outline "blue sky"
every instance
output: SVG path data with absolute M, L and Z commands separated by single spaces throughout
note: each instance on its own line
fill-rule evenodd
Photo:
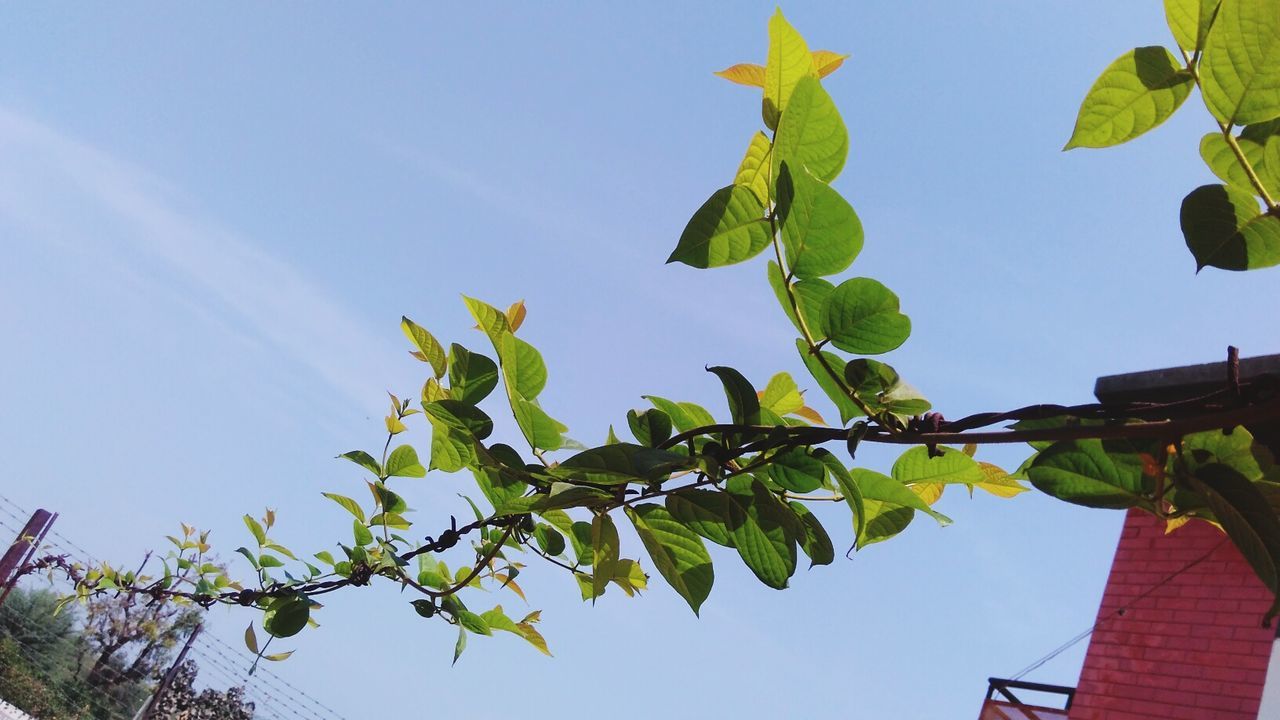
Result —
M 345 516 L 320 491 L 359 492 L 359 471 L 333 456 L 380 443 L 386 389 L 413 396 L 425 377 L 396 328 L 405 313 L 445 340 L 480 345 L 458 295 L 529 303 L 522 335 L 541 348 L 551 371 L 543 404 L 585 442 L 598 442 L 646 392 L 722 407 L 718 383 L 702 366 L 728 363 L 761 385 L 775 371 L 803 372 L 759 261 L 710 272 L 663 264 L 691 212 L 731 176 L 758 119 L 759 97 L 710 73 L 763 55 L 768 3 L 357 7 L 273 5 L 59 7 L 9 4 L 0 9 L 0 400 L 7 497 L 60 511 L 59 530 L 99 555 L 130 563 L 183 521 L 208 528 L 227 554 L 248 538 L 239 515 L 279 507 L 279 540 L 315 550 L 347 536 Z M 1212 125 L 1197 98 L 1159 131 L 1114 150 L 1061 153 L 1083 93 L 1112 58 L 1134 46 L 1170 42 L 1159 3 L 808 3 L 783 9 L 812 45 L 854 55 L 827 83 L 851 132 L 851 158 L 836 186 L 856 207 L 868 237 L 852 273 L 878 278 L 901 295 L 915 335 L 887 358 L 949 417 L 1041 401 L 1086 402 L 1097 375 L 1221 359 L 1229 342 L 1251 355 L 1279 352 L 1274 272 L 1196 274 L 1176 224 L 1181 197 L 1211 179 L 1195 148 Z M 557 657 L 546 660 L 515 639 L 478 639 L 451 670 L 452 629 L 420 620 L 396 593 L 377 589 L 335 596 L 279 673 L 351 718 L 438 715 L 550 717 L 594 707 L 615 717 L 975 717 L 987 677 L 1013 673 L 1093 622 L 1122 515 L 1076 508 L 1030 494 L 1006 502 L 952 491 L 940 502 L 957 523 L 943 530 L 919 520 L 899 539 L 797 577 L 783 594 L 760 586 L 731 554 L 717 553 L 717 585 L 699 620 L 659 580 L 643 599 L 582 604 L 569 577 L 540 567 L 521 578 Z M 463 509 L 470 477 L 435 475 L 402 486 L 426 528 Z M 1030 677 L 1074 685 L 1083 645 Z M 234 641 L 249 617 L 220 611 L 213 631 Z M 836 544 L 847 543 L 846 519 L 830 514 Z M 1017 449 L 979 455 L 1016 466 Z M 891 454 L 867 452 L 868 466 L 887 468 Z

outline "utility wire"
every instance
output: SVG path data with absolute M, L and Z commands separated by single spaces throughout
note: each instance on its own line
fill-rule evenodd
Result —
M 233 681 L 233 685 L 244 686 L 247 692 L 252 689 L 256 694 L 271 699 L 266 710 L 278 718 L 278 712 L 270 706 L 282 707 L 293 715 L 304 720 L 326 716 L 340 720 L 344 720 L 340 714 L 281 677 L 260 666 L 251 677 L 245 670 L 242 674 L 235 668 L 251 661 L 229 656 L 217 647 L 205 647 L 205 641 L 211 641 L 227 651 L 238 655 L 240 650 L 211 634 L 204 634 L 192 647 L 193 651 L 209 660 Z M 46 548 L 76 551 L 65 553 L 92 564 L 98 564 L 98 560 L 89 552 L 58 532 L 51 530 L 46 536 L 44 544 Z M 27 521 L 22 515 L 30 516 L 26 509 L 0 493 L 0 512 L 12 519 L 22 528 Z M 293 708 L 289 699 L 283 699 L 264 689 L 262 685 L 268 685 L 277 693 L 292 699 L 292 705 L 301 700 L 314 707 L 305 709 L 301 712 Z M 20 529 L 12 529 L 0 518 L 0 525 L 16 534 Z M 226 664 L 212 660 L 209 652 L 217 654 Z
M 1107 615 L 1098 619 L 1093 625 L 1024 668 L 1009 679 L 1019 680 L 1058 656 L 1092 634 L 1103 625 L 1118 617 L 1123 616 L 1125 612 L 1156 591 L 1173 580 L 1206 560 L 1228 541 L 1225 537 L 1211 549 L 1145 590 L 1126 604 Z

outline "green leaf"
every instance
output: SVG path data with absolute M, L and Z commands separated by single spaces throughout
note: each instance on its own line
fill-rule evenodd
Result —
M 466 632 L 465 628 L 460 626 L 458 638 L 456 642 L 453 657 L 452 664 L 456 665 L 457 661 L 465 650 L 466 646 Z
M 884 475 L 867 469 L 858 468 L 849 471 L 861 493 L 864 501 L 881 501 L 921 511 L 931 516 L 943 527 L 952 523 L 951 519 L 935 511 L 921 498 L 900 482 Z
M 856 545 L 860 548 L 890 539 L 899 534 L 907 527 L 914 518 L 915 510 L 911 508 L 885 501 L 868 499 L 866 502 L 867 520 L 864 533 Z
M 382 471 L 381 467 L 377 461 L 370 455 L 366 452 L 357 450 L 344 453 L 337 457 L 347 459 L 368 470 L 376 476 L 381 477 Z
M 656 408 L 668 416 L 677 431 L 684 432 L 694 429 L 699 426 L 679 404 L 663 397 L 648 395 L 641 396 L 650 402 Z
M 461 627 L 469 631 L 480 635 L 491 636 L 492 632 L 486 620 L 472 611 L 462 610 L 455 615 Z
M 626 512 L 659 573 L 687 602 L 696 615 L 710 592 L 714 581 L 714 573 L 710 556 L 699 536 L 683 524 L 661 505 L 646 504 L 627 508 Z
M 621 559 L 608 564 L 611 569 L 609 580 L 619 587 L 628 597 L 632 597 L 637 593 L 646 589 L 648 578 L 637 561 L 629 559 Z
M 364 523 L 356 519 L 353 523 L 353 535 L 356 545 L 361 546 L 367 545 L 374 540 L 371 533 Z
M 502 333 L 498 346 L 503 375 L 506 379 L 508 388 L 519 397 L 529 401 L 533 401 L 545 386 L 547 378 L 546 367 L 539 351 L 530 344 L 510 333 Z
M 596 505 L 613 497 L 610 493 L 589 487 L 557 482 L 552 485 L 549 493 L 515 498 L 495 508 L 495 515 L 508 515 Z
M 506 615 L 501 606 L 496 607 L 479 615 L 490 630 L 500 630 L 519 635 L 520 633 L 517 624 Z
M 1274 0 L 1231 0 L 1223 3 L 1205 41 L 1205 49 L 1200 62 L 1200 75 L 1205 103 L 1219 120 L 1232 125 L 1245 125 L 1267 121 L 1280 116 L 1280 10 Z
M 864 414 L 843 391 L 818 358 L 823 357 L 827 365 L 837 373 L 843 362 L 838 356 L 826 351 L 819 351 L 815 354 L 810 352 L 805 341 L 797 338 L 796 345 L 801 358 L 810 374 L 839 411 L 842 423 L 846 423 L 851 419 Z
M 640 412 L 633 410 L 628 411 L 627 416 L 628 424 L 634 436 L 640 444 L 649 447 L 655 447 L 661 444 L 671 437 L 672 432 L 672 419 L 664 412 L 657 409 L 651 409 Z
M 1209 30 L 1218 11 L 1221 0 L 1164 0 L 1167 22 L 1179 46 L 1193 53 L 1203 48 Z
M 756 425 L 761 422 L 759 399 L 754 388 L 738 371 L 732 368 L 719 366 L 707 367 L 708 372 L 716 374 L 720 379 L 724 388 L 732 418 L 735 424 Z
M 496 349 L 503 334 L 512 332 L 506 314 L 502 311 L 480 300 L 463 296 L 463 300 L 472 316 L 476 321 L 478 326 L 490 339 Z
M 542 635 L 530 624 L 525 622 L 517 623 L 517 633 L 538 650 L 545 655 L 551 656 L 546 642 Z
M 420 463 L 416 451 L 410 445 L 399 445 L 388 456 L 385 468 L 386 476 L 391 477 L 409 477 L 418 478 L 425 477 L 427 471 Z M 445 402 L 456 402 L 454 401 L 441 401 Z
M 699 535 L 724 547 L 733 547 L 733 541 L 728 528 L 729 508 L 729 499 L 724 492 L 693 489 L 685 489 L 667 496 L 665 503 L 666 508 L 673 518 Z
M 495 508 L 503 506 L 520 497 L 527 491 L 528 485 L 518 473 L 506 468 L 496 468 L 488 466 L 471 468 L 477 484 L 491 505 Z
M 603 513 L 593 514 L 591 526 L 591 541 L 593 561 L 593 570 L 592 587 L 595 597 L 601 595 L 612 576 L 612 566 L 619 558 L 620 542 L 616 527 L 611 517 Z
M 442 387 L 436 378 L 432 377 L 425 382 L 421 393 L 421 402 L 426 403 L 444 399 L 449 399 L 452 395 L 452 391 Z
M 1254 443 L 1254 436 L 1243 427 L 1236 427 L 1226 434 L 1219 430 L 1214 430 L 1188 435 L 1182 439 L 1183 454 L 1194 467 L 1215 462 L 1229 467 L 1251 481 L 1262 480 L 1269 470 L 1274 467 L 1274 461 L 1265 445 Z
M 763 206 L 770 202 L 770 169 L 769 156 L 772 145 L 765 133 L 757 131 L 753 136 L 745 155 L 735 176 L 734 185 L 749 188 Z
M 874 411 L 887 411 L 898 415 L 909 416 L 923 414 L 931 408 L 931 404 L 912 386 L 902 380 L 894 368 L 884 363 L 872 359 L 856 358 L 844 366 L 844 375 L 847 385 Z
M 257 542 L 260 547 L 266 543 L 266 534 L 260 523 L 249 515 L 247 514 L 243 516 L 244 522 Z
M 314 554 L 315 557 L 327 565 L 331 567 L 335 565 L 334 559 L 331 553 L 327 551 L 321 551 Z
M 1039 454 L 1027 471 L 1028 478 L 1039 490 L 1064 501 L 1089 507 L 1122 509 L 1129 507 L 1150 505 L 1143 495 L 1152 491 L 1152 480 L 1144 476 L 1142 460 L 1129 444 L 1124 442 L 1106 442 L 1096 439 L 1057 441 Z
M 637 481 L 661 481 L 674 472 L 691 468 L 694 464 L 687 456 L 629 443 L 616 443 L 587 450 L 570 457 L 548 471 L 552 476 L 603 485 L 615 485 Z
M 1260 213 L 1257 200 L 1249 193 L 1229 186 L 1219 185 L 1205 185 L 1194 190 L 1183 201 L 1181 211 L 1181 227 L 1188 247 L 1196 259 L 1198 270 L 1211 266 L 1229 270 L 1246 270 L 1272 266 L 1280 263 L 1280 216 Z
M 1126 53 L 1107 67 L 1088 92 L 1079 111 L 1074 131 L 1064 150 L 1080 147 L 1102 148 L 1117 145 L 1137 137 L 1163 123 L 1181 106 L 1195 84 L 1193 77 L 1166 48 L 1156 46 L 1137 48 Z
M 552 418 L 535 403 L 524 399 L 516 398 L 512 402 L 513 411 L 519 427 L 532 447 L 549 451 L 561 448 L 565 441 L 562 433 L 567 432 L 568 428 Z
M 305 627 L 310 616 L 311 601 L 300 595 L 286 595 L 278 598 L 271 602 L 264 613 L 263 624 L 264 629 L 274 637 L 281 638 L 291 637 L 299 632 Z
M 428 412 L 427 416 L 433 430 L 432 435 L 430 469 L 438 469 L 447 472 L 455 472 L 475 462 L 475 437 L 468 431 L 460 430 L 449 423 L 436 418 Z
M 956 483 L 975 484 L 983 482 L 987 477 L 973 458 L 958 449 L 943 446 L 936 449 L 942 454 L 937 457 L 930 457 L 928 448 L 917 446 L 909 449 L 900 456 L 892 467 L 892 477 L 899 482 L 905 484 L 919 483 L 934 484 Z
M 817 72 L 811 53 L 804 39 L 784 18 L 778 9 L 769 21 L 769 43 L 764 78 L 763 120 L 770 129 L 778 129 L 779 118 L 787 109 L 799 82 L 805 78 L 814 78 L 816 83 Z
M 781 372 L 776 374 L 771 378 L 760 396 L 761 405 L 779 415 L 787 415 L 801 409 L 804 405 L 804 399 L 796 383 L 789 373 Z
M 444 376 L 447 368 L 447 362 L 445 352 L 442 346 L 429 332 L 406 317 L 402 316 L 401 328 L 406 337 L 412 342 L 417 351 L 418 357 L 432 366 L 435 378 L 439 379 Z
M 797 82 L 787 110 L 780 119 L 771 157 L 771 166 L 774 178 L 780 177 L 783 160 L 794 169 L 805 168 L 822 182 L 830 183 L 838 176 L 846 161 L 849 141 L 846 128 L 832 99 L 816 77 L 806 77 Z
M 847 269 L 862 249 L 864 237 L 862 226 L 852 207 L 839 193 L 801 168 L 795 168 L 783 161 L 777 183 L 778 201 L 778 215 L 781 222 L 781 233 L 787 264 L 794 275 L 803 279 L 835 274 Z
M 245 547 L 239 547 L 236 551 L 244 556 L 254 568 L 256 570 L 260 569 L 260 564 L 257 558 Z
M 793 448 L 775 455 L 768 469 L 769 478 L 783 488 L 798 493 L 807 493 L 816 490 L 822 486 L 826 476 L 825 466 L 820 460 L 812 456 L 803 448 Z
M 393 512 L 386 512 L 375 515 L 370 519 L 369 524 L 375 526 L 384 526 L 391 529 L 406 530 L 410 528 L 412 524 L 405 518 L 401 514 Z
M 562 554 L 566 548 L 565 538 L 551 526 L 546 524 L 538 524 L 535 529 L 534 534 L 535 540 L 542 551 L 551 556 L 557 556 Z
M 911 326 L 910 319 L 899 311 L 899 300 L 895 294 L 879 282 L 868 278 L 856 278 L 845 281 L 835 288 L 823 307 L 822 324 L 825 333 L 836 347 L 851 353 L 866 355 L 885 353 L 902 345 L 910 334 Z
M 834 546 L 828 534 L 817 518 L 807 506 L 792 500 L 788 505 L 800 520 L 805 532 L 800 538 L 800 547 L 811 560 L 810 568 L 817 565 L 830 565 L 834 560 Z
M 850 509 L 852 515 L 855 534 L 855 543 L 859 543 L 864 532 L 867 516 L 864 499 L 860 488 L 847 468 L 830 452 L 821 448 L 814 450 L 814 455 L 825 465 L 828 471 L 835 480 L 843 498 Z
M 1263 582 L 1277 595 L 1266 616 L 1268 620 L 1280 611 L 1280 524 L 1275 513 L 1258 487 L 1230 467 L 1219 464 L 1210 464 L 1199 468 L 1187 479 L 1192 488 L 1205 499 L 1220 524 Z
M 468 446 L 473 445 L 473 440 L 484 440 L 492 433 L 493 424 L 488 415 L 473 405 L 458 400 L 447 399 L 423 404 L 423 409 L 434 426 L 440 424 L 447 427 L 451 435 L 465 441 Z
M 767 586 L 783 590 L 796 568 L 796 539 L 794 516 L 760 482 L 744 476 L 735 476 L 727 482 L 729 505 L 729 528 L 733 543 L 747 567 Z
M 719 267 L 749 260 L 771 243 L 771 231 L 768 223 L 764 218 L 764 208 L 752 190 L 744 186 L 731 185 L 717 191 L 694 213 L 667 262 L 681 262 L 696 268 Z
M 251 622 L 246 629 L 244 635 L 244 642 L 248 650 L 255 655 L 259 655 L 260 651 L 255 632 Z
M 474 406 L 490 394 L 497 384 L 498 378 L 498 369 L 493 360 L 479 353 L 474 353 L 455 343 L 450 347 L 448 376 L 451 396 L 457 400 Z
M 778 301 L 787 316 L 799 332 L 804 336 L 806 329 L 816 342 L 825 339 L 821 324 L 821 312 L 827 298 L 834 289 L 834 285 L 824 279 L 818 278 L 802 280 L 793 284 L 792 289 L 804 321 L 803 327 L 793 310 L 787 291 L 786 282 L 779 267 L 775 261 L 768 261 L 768 279 Z
M 398 513 L 404 512 L 408 509 L 407 504 L 404 499 L 390 489 L 381 480 L 374 483 L 369 483 L 370 490 L 378 506 L 382 508 L 385 512 Z
M 1217 132 L 1207 134 L 1201 139 L 1200 150 L 1202 158 L 1215 175 L 1232 187 L 1251 194 L 1256 192 L 1252 182 L 1238 160 L 1234 152 L 1222 134 Z M 1274 196 L 1280 193 L 1280 164 L 1268 162 L 1268 147 L 1273 147 L 1280 153 L 1280 136 L 1273 135 L 1256 140 L 1242 136 L 1236 138 L 1235 142 L 1247 159 L 1265 188 Z

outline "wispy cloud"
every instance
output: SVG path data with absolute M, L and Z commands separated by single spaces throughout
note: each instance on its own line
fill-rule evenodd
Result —
M 117 266 L 121 275 L 177 295 L 204 317 L 216 317 L 244 342 L 274 345 L 294 363 L 315 373 L 341 395 L 364 407 L 380 402 L 381 389 L 391 377 L 390 364 L 397 354 L 387 334 L 370 332 L 368 323 L 286 262 L 217 223 L 198 216 L 175 188 L 144 170 L 17 111 L 0 106 L 0 216 L 24 229 L 20 237 L 5 240 L 14 243 L 42 243 L 70 253 L 92 253 Z M 97 226 L 105 219 L 110 229 Z

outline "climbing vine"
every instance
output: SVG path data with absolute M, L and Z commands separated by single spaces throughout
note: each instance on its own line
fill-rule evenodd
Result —
M 1280 418 L 1275 378 L 1241 381 L 1233 350 L 1220 390 L 1180 402 L 1031 406 L 949 420 L 880 356 L 905 344 L 913 328 L 894 291 L 871 277 L 846 277 L 865 241 L 854 207 L 831 185 L 847 163 L 847 127 L 821 80 L 839 69 L 848 56 L 811 48 L 779 11 L 769 20 L 766 62 L 734 65 L 717 74 L 762 93 L 762 129 L 750 137 L 737 171 L 696 210 L 667 260 L 703 269 L 759 261 L 785 321 L 794 326 L 803 380 L 781 371 L 759 384 L 730 367 L 706 368 L 725 391 L 725 411 L 655 395 L 620 417 L 602 445 L 583 446 L 539 399 L 549 379 L 541 353 L 521 334 L 527 308 L 464 299 L 484 348 L 442 342 L 409 317 L 400 322 L 412 354 L 423 363 L 426 381 L 414 398 L 391 395 L 381 450 L 354 450 L 340 455 L 366 472 L 367 499 L 324 493 L 351 519 L 350 531 L 333 548 L 302 557 L 271 539 L 276 513 L 243 517 L 253 542 L 237 549 L 253 573 L 238 582 L 211 555 L 209 536 L 185 525 L 156 569 L 125 571 L 108 565 L 86 568 L 52 555 L 23 568 L 58 570 L 76 579 L 76 600 L 113 592 L 202 605 L 239 604 L 261 612 L 245 633 L 246 646 L 263 660 L 285 659 L 268 645 L 306 629 L 327 592 L 390 581 L 415 594 L 409 604 L 421 617 L 458 627 L 455 662 L 471 636 L 510 632 L 547 654 L 536 611 L 515 619 L 500 606 L 476 610 L 477 588 L 525 597 L 518 578 L 536 564 L 565 573 L 589 601 L 611 590 L 631 595 L 648 587 L 651 567 L 697 614 L 714 588 L 714 563 L 737 557 L 764 585 L 783 590 L 805 557 L 811 567 L 834 562 L 837 543 L 810 508 L 821 501 L 844 505 L 851 519 L 839 542 L 859 549 L 891 539 L 921 514 L 947 525 L 935 504 L 949 485 L 1011 498 L 1032 487 L 1065 501 L 1094 508 L 1139 508 L 1177 525 L 1195 519 L 1220 525 L 1280 600 L 1280 468 L 1243 425 Z M 1200 145 L 1205 162 L 1224 183 L 1195 188 L 1182 203 L 1181 228 L 1197 266 L 1245 271 L 1280 262 L 1280 0 L 1165 0 L 1176 48 L 1143 47 L 1128 51 L 1107 68 L 1087 93 L 1067 148 L 1116 146 L 1160 125 L 1198 89 L 1214 127 Z M 403 494 L 431 471 L 471 475 L 473 519 L 428 525 L 412 520 Z M 980 444 L 1030 443 L 1032 455 L 1012 472 L 976 458 Z M 886 472 L 856 465 L 858 447 L 867 442 L 909 445 Z M 493 438 L 492 413 L 511 413 L 522 437 L 514 445 Z M 814 384 L 835 411 L 825 416 L 811 405 L 802 385 Z M 629 524 L 639 544 L 625 548 L 618 524 Z M 405 439 L 420 433 L 431 438 L 423 455 Z

